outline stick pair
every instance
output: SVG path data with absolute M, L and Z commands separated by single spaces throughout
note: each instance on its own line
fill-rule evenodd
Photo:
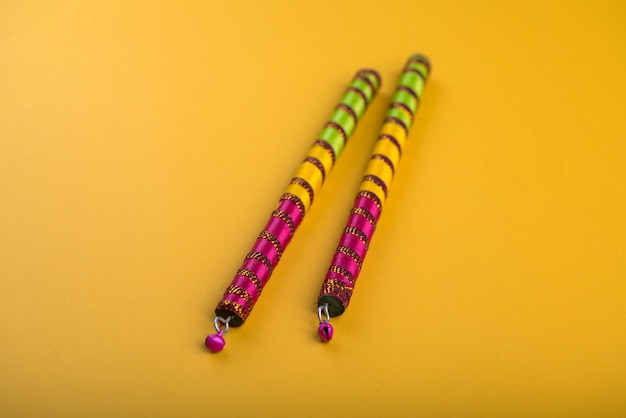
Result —
M 369 104 L 380 87 L 381 81 L 377 71 L 364 69 L 358 72 L 317 139 L 296 172 L 275 210 L 216 307 L 214 325 L 217 332 L 208 336 L 205 343 L 208 349 L 214 352 L 220 352 L 225 344 L 223 336 L 231 327 L 241 326 L 249 315 L 281 257 L 348 141 Z M 417 54 L 410 57 L 400 78 L 354 203 L 322 286 L 318 300 L 318 315 L 320 322 L 318 333 L 322 341 L 329 342 L 334 334 L 329 318 L 343 314 L 348 306 L 353 290 L 388 194 L 389 189 L 408 137 L 430 70 L 430 63 L 424 55 Z

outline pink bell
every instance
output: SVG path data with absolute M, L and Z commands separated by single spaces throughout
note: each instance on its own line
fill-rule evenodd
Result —
M 331 324 L 327 322 L 321 322 L 318 328 L 318 334 L 322 342 L 329 342 L 332 338 L 334 334 L 334 330 Z
M 225 345 L 225 341 L 222 335 L 224 330 L 220 330 L 220 332 L 216 334 L 212 334 L 207 337 L 205 343 L 206 347 L 211 351 L 215 353 L 219 352 L 223 349 Z

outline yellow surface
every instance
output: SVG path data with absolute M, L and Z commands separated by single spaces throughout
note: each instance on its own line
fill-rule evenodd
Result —
M 220 416 L 295 417 L 561 417 L 622 417 L 626 415 L 626 24 L 626 4 L 622 1 L 417 1 L 396 2 L 336 1 L 297 2 L 25 1 L 0 2 L 0 415 L 8 417 L 195 417 Z M 203 349 L 203 339 L 212 328 L 212 310 L 357 68 L 377 67 L 384 83 L 244 326 L 228 333 L 225 352 L 212 356 Z M 335 341 L 325 346 L 316 340 L 315 300 L 403 63 L 415 51 L 431 57 L 434 69 L 349 310 L 335 321 Z

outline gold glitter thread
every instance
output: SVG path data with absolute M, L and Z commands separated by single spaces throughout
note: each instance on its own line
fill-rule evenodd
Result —
M 330 173 L 333 167 L 334 161 L 334 155 L 332 149 L 328 143 L 324 141 L 320 141 L 324 143 L 329 147 L 325 147 L 316 142 L 315 145 L 311 148 L 307 154 L 307 158 L 314 158 L 318 160 L 323 166 L 326 174 Z
M 240 318 L 242 322 L 246 320 L 250 312 L 250 311 L 238 303 L 230 300 L 221 300 L 218 304 L 216 308 L 216 312 L 221 311 L 226 311 L 235 315 Z
M 225 294 L 232 294 L 237 296 L 244 300 L 248 305 L 252 305 L 254 303 L 251 296 L 246 290 L 239 286 L 233 285 L 231 284 L 226 290 Z
M 375 70 L 371 69 L 364 69 L 360 71 L 359 70 L 359 74 L 364 74 L 367 76 L 371 76 L 375 78 L 376 82 L 376 91 L 381 85 L 381 77 L 379 73 Z
M 381 188 L 384 194 L 385 198 L 387 197 L 388 193 L 388 188 L 387 183 L 377 176 L 373 174 L 366 174 L 363 179 L 363 181 L 370 182 L 374 183 L 375 184 Z
M 401 157 L 401 153 L 398 144 L 394 142 L 387 137 L 383 137 L 378 139 L 375 144 L 373 152 L 373 159 L 377 155 L 383 155 L 388 158 L 392 165 L 394 170 L 398 165 Z
M 286 200 L 290 201 L 295 204 L 298 208 L 300 212 L 301 216 L 301 219 L 304 218 L 306 211 L 304 204 L 300 198 L 292 193 L 285 193 L 281 196 L 280 201 Z
M 258 238 L 263 239 L 268 241 L 272 244 L 275 249 L 277 253 L 277 262 L 279 261 L 282 255 L 283 250 L 280 241 L 271 232 L 267 231 L 263 231 L 259 234 Z
M 340 275 L 348 280 L 352 286 L 353 286 L 355 282 L 355 278 L 352 273 L 351 273 L 347 270 L 346 269 L 339 266 L 333 265 L 329 268 L 329 273 L 335 273 Z
M 308 195 L 308 201 L 309 199 L 308 205 L 310 206 L 313 202 L 315 194 L 315 192 L 312 186 L 304 179 L 300 177 L 294 177 L 291 181 L 291 185 L 296 185 L 301 187 L 305 190 Z
M 336 251 L 336 252 L 349 256 L 356 263 L 359 270 L 362 268 L 362 262 L 361 258 L 355 250 L 347 246 L 339 246 Z
M 368 198 L 373 201 L 373 202 L 377 207 L 379 210 L 379 212 L 382 212 L 383 207 L 382 202 L 378 196 L 374 193 L 370 191 L 366 190 L 362 190 L 358 192 L 357 197 L 363 197 Z
M 279 209 L 272 211 L 272 216 L 280 219 L 287 224 L 288 227 L 292 237 L 295 233 L 296 228 L 295 225 L 294 220 L 284 211 Z
M 267 269 L 270 275 L 272 274 L 273 268 L 272 264 L 270 260 L 266 255 L 259 252 L 251 252 L 247 254 L 246 259 L 253 259 L 262 263 Z
M 296 184 L 292 183 L 287 187 L 286 193 L 296 196 L 302 204 L 305 212 L 309 212 L 308 211 L 311 205 L 311 201 L 310 196 L 307 190 L 303 186 Z
M 392 123 L 385 123 L 382 127 L 381 131 L 381 135 L 379 137 L 384 135 L 388 135 L 394 138 L 399 146 L 399 150 L 403 150 L 407 139 L 406 133 L 402 127 L 396 124 Z
M 310 200 L 313 201 L 313 197 L 320 191 L 323 184 L 324 179 L 319 169 L 315 165 L 307 163 L 303 163 L 298 168 L 294 177 L 302 179 L 312 188 L 313 195 Z
M 396 117 L 386 117 L 384 121 L 384 123 L 392 123 L 397 125 L 401 127 L 404 131 L 406 137 L 408 137 L 409 131 L 409 129 L 407 125 L 400 119 Z
M 340 133 L 342 137 L 344 145 L 347 144 L 348 138 L 348 136 L 345 130 L 341 125 L 337 123 L 332 121 L 328 121 L 325 125 L 327 127 L 333 128 L 334 129 Z
M 370 212 L 365 209 L 361 207 L 353 207 L 350 214 L 354 214 L 359 215 L 365 217 L 372 226 L 376 226 L 377 222 L 375 218 Z M 366 244 L 367 244 L 366 241 L 362 241 Z
M 334 166 L 336 160 L 336 156 L 333 148 L 327 141 L 320 139 L 319 139 L 314 142 L 314 147 L 317 146 L 325 149 L 329 154 L 331 158 L 331 166 Z
M 304 159 L 304 163 L 307 163 L 313 165 L 320 173 L 322 179 L 322 183 L 324 183 L 326 176 L 326 170 L 322 162 L 316 158 L 314 157 L 308 156 Z
M 242 276 L 248 278 L 255 286 L 259 294 L 260 295 L 263 289 L 263 285 L 257 275 L 252 271 L 248 269 L 244 268 L 239 268 L 236 273 L 236 276 Z
M 382 180 L 387 187 L 391 185 L 394 175 L 391 165 L 387 162 L 380 158 L 372 158 L 368 163 L 368 165 L 366 169 L 366 173 L 373 175 Z
M 420 77 L 423 81 L 425 84 L 426 80 L 426 77 L 424 73 L 418 69 L 416 68 L 407 66 L 404 70 L 404 72 L 410 72 L 414 73 Z
M 418 55 L 411 57 L 407 62 L 407 67 L 411 65 L 415 65 L 417 64 L 421 65 L 425 68 L 428 73 L 430 73 L 431 69 L 431 65 L 429 61 L 426 57 L 423 56 L 418 54 Z
M 381 134 L 378 138 L 376 145 L 378 145 L 378 143 L 384 143 L 382 142 L 387 141 L 390 143 L 395 146 L 398 152 L 398 161 L 402 154 L 402 145 L 393 135 L 387 134 Z M 391 156 L 392 154 L 388 153 L 390 154 L 386 154 L 386 155 Z M 396 164 L 394 165 L 397 165 L 397 161 Z
M 355 93 L 360 96 L 363 101 L 364 101 L 366 106 L 369 104 L 369 101 L 366 94 L 360 89 L 356 87 L 352 86 L 350 86 L 347 90 L 347 91 L 351 91 Z
M 405 85 L 402 85 L 397 88 L 398 91 L 404 91 L 410 94 L 417 102 L 418 103 L 420 102 L 420 98 L 415 91 L 411 88 Z
M 353 291 L 353 287 L 338 279 L 332 278 L 324 281 L 320 294 L 321 295 L 325 294 L 335 296 L 339 298 L 342 302 L 342 304 L 346 305 L 350 299 Z
M 367 235 L 362 231 L 359 228 L 351 226 L 349 226 L 345 228 L 344 233 L 347 233 L 355 236 L 365 245 L 366 249 L 367 250 L 369 246 L 369 241 Z
M 406 114 L 409 119 L 413 122 L 414 116 L 414 114 L 412 113 L 410 108 L 405 104 L 401 102 L 392 102 L 392 103 L 389 108 L 393 108 L 401 110 L 402 112 Z
M 348 105 L 344 103 L 340 103 L 336 108 L 337 110 L 341 110 L 350 115 L 352 119 L 355 126 L 355 128 L 358 122 L 358 118 L 354 110 Z
M 385 189 L 378 184 L 374 183 L 373 181 L 369 181 L 364 179 L 360 186 L 360 191 L 366 191 L 373 194 L 377 196 L 378 200 L 383 205 L 386 197 Z
M 395 169 L 394 164 L 389 157 L 383 154 L 377 153 L 376 153 L 372 155 L 371 160 L 375 160 L 381 162 L 387 166 L 391 173 L 391 177 L 395 176 Z
M 372 96 L 376 92 L 376 88 L 370 78 L 362 72 L 359 72 L 355 77 L 355 79 L 361 80 L 367 84 L 372 92 Z

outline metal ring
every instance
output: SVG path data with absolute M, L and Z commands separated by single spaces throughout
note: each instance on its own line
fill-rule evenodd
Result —
M 214 325 L 217 332 L 220 333 L 220 332 L 224 334 L 228 332 L 229 330 L 229 323 L 232 318 L 232 316 L 228 316 L 225 320 L 222 316 L 217 316 L 214 320 Z M 223 329 L 220 328 L 220 324 L 223 325 Z
M 329 304 L 327 303 L 318 307 L 318 316 L 320 323 L 320 324 L 325 323 L 329 323 L 331 317 L 329 313 Z

